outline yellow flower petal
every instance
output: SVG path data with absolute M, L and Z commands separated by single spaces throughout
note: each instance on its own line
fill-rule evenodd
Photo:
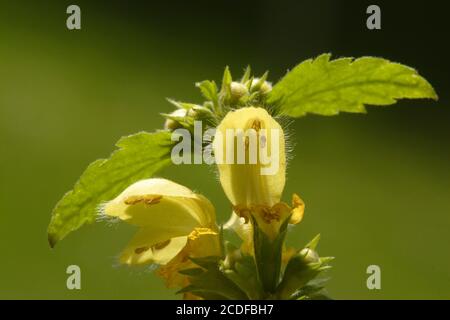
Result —
M 268 236 L 273 240 L 278 234 L 281 226 L 289 217 L 289 224 L 298 224 L 303 218 L 305 205 L 302 199 L 296 194 L 294 194 L 292 200 L 292 208 L 282 201 L 271 206 L 261 205 L 255 205 L 247 207 L 245 206 L 234 206 L 233 209 L 237 217 L 232 217 L 227 224 L 238 233 L 244 241 L 246 236 L 242 238 L 241 234 L 243 231 L 243 226 L 240 226 L 241 221 L 237 220 L 240 216 L 243 223 L 247 223 L 250 219 L 251 215 L 255 220 L 258 227 Z M 245 224 L 249 226 L 251 224 Z
M 131 241 L 121 255 L 120 260 L 122 264 L 134 265 L 154 263 L 159 264 L 166 264 L 171 260 L 185 247 L 188 240 L 187 236 L 184 236 L 169 238 L 160 242 L 155 242 L 155 233 L 145 229 L 141 229 Z
M 245 107 L 228 113 L 217 128 L 213 146 L 220 177 L 221 184 L 230 202 L 235 206 L 243 206 L 264 205 L 271 206 L 279 202 L 284 187 L 286 163 L 285 154 L 285 140 L 283 130 L 276 120 L 263 108 Z M 243 148 L 245 152 L 243 162 L 239 163 L 238 154 Z M 250 132 L 257 134 L 246 134 Z
M 255 219 L 258 226 L 269 238 L 273 240 L 278 234 L 281 226 L 285 221 L 291 214 L 291 208 L 287 204 L 280 202 L 271 207 L 261 205 L 252 207 L 252 215 Z
M 292 207 L 293 207 L 291 216 L 290 221 L 291 224 L 298 224 L 302 220 L 304 215 L 305 205 L 303 201 L 298 195 L 294 193 L 292 199 Z
M 159 276 L 165 279 L 166 286 L 170 288 L 187 286 L 189 282 L 187 277 L 179 273 L 180 270 L 197 267 L 198 269 L 199 266 L 193 263 L 189 258 L 196 258 L 212 256 L 220 256 L 221 254 L 220 241 L 218 233 L 214 230 L 206 228 L 198 228 L 189 235 L 187 244 L 179 254 L 168 263 L 160 267 L 157 272 Z
M 117 217 L 131 224 L 143 227 L 158 225 L 168 225 L 177 229 L 181 228 L 185 229 L 187 234 L 191 232 L 195 227 L 204 226 L 209 227 L 215 220 L 215 215 L 213 206 L 206 198 L 193 192 L 187 188 L 183 186 L 166 179 L 149 179 L 136 182 L 123 191 L 119 196 L 105 205 L 103 209 L 104 214 L 113 217 Z
M 216 229 L 214 207 L 206 198 L 193 192 L 185 187 L 165 179 L 149 179 L 136 182 L 125 190 L 117 197 L 103 207 L 104 214 L 112 217 L 116 217 L 126 222 L 141 227 L 122 254 L 120 260 L 123 264 L 144 264 L 149 263 L 166 264 L 180 253 L 188 245 L 188 237 L 193 237 L 194 231 L 200 233 Z

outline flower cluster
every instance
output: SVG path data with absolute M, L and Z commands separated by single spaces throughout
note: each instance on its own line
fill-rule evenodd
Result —
M 284 242 L 288 225 L 299 223 L 303 217 L 305 204 L 295 193 L 290 204 L 281 201 L 286 179 L 286 143 L 283 129 L 264 102 L 264 97 L 271 89 L 271 85 L 265 80 L 266 76 L 259 78 L 251 78 L 248 71 L 239 82 L 233 82 L 227 69 L 221 91 L 217 91 L 212 81 L 198 84 L 209 99 L 202 105 L 173 102 L 179 109 L 167 116 L 165 127 L 169 131 L 181 127 L 189 128 L 195 120 L 204 120 L 211 124 L 218 124 L 215 131 L 221 135 L 221 140 L 214 139 L 210 146 L 214 152 L 221 185 L 230 203 L 232 213 L 228 222 L 221 228 L 217 225 L 214 206 L 208 199 L 177 183 L 165 179 L 155 178 L 139 181 L 131 185 L 114 199 L 104 204 L 101 211 L 106 217 L 115 218 L 138 227 L 138 231 L 121 254 L 119 262 L 129 265 L 155 264 L 159 266 L 156 273 L 164 278 L 168 287 L 180 287 L 186 298 L 258 299 L 269 298 L 285 299 L 300 298 L 313 298 L 323 287 L 310 282 L 322 271 L 328 268 L 326 264 L 330 259 L 320 258 L 314 250 L 317 240 L 301 250 L 286 247 Z M 236 233 L 242 241 L 239 247 L 224 239 L 229 232 Z M 276 168 L 269 174 L 262 173 L 269 165 L 264 157 L 271 159 L 276 158 Z M 246 161 L 224 161 L 218 157 L 236 158 L 239 152 L 235 147 L 243 146 L 241 157 Z M 257 149 L 265 152 L 255 154 L 250 145 L 250 139 L 254 139 Z M 243 134 L 228 134 L 229 129 Z
M 301 249 L 288 246 L 285 240 L 291 225 L 297 224 L 303 220 L 305 204 L 297 194 L 291 195 L 291 200 L 286 203 L 283 194 L 286 182 L 286 136 L 281 121 L 284 117 L 295 118 L 311 114 L 327 116 L 336 115 L 342 112 L 365 113 L 367 105 L 390 105 L 403 98 L 439 98 L 431 84 L 413 68 L 381 58 L 371 57 L 331 59 L 331 54 L 324 54 L 301 62 L 273 86 L 267 80 L 267 72 L 260 77 L 253 77 L 249 67 L 239 80 L 234 79 L 226 67 L 220 88 L 214 82 L 206 80 L 196 84 L 205 100 L 200 104 L 168 100 L 177 110 L 161 115 L 165 118 L 164 129 L 153 133 L 143 132 L 121 138 L 117 144 L 118 149 L 107 159 L 100 159 L 89 165 L 72 190 L 66 193 L 54 208 L 48 231 L 48 239 L 51 247 L 70 233 L 85 224 L 95 221 L 98 204 L 103 218 L 120 220 L 135 226 L 139 230 L 120 256 L 120 262 L 127 265 L 156 265 L 158 275 L 164 278 L 168 287 L 178 287 L 186 299 L 315 299 L 327 297 L 324 288 L 325 280 L 318 277 L 322 271 L 329 269 L 330 257 L 320 257 L 316 251 L 319 235 Z M 225 214 L 230 215 L 229 221 L 219 227 L 216 219 L 216 208 L 208 199 L 177 183 L 164 179 L 147 179 L 171 161 L 175 164 L 192 164 L 192 155 L 194 164 L 205 163 L 216 166 L 221 186 L 230 204 Z

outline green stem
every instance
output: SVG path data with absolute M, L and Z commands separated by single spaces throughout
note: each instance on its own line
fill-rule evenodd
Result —
M 274 239 L 270 239 L 258 226 L 256 221 L 252 218 L 253 229 L 254 251 L 255 262 L 257 269 L 258 278 L 266 292 L 272 294 L 275 292 L 280 280 L 282 252 L 283 245 L 286 233 L 286 227 L 281 226 L 279 235 Z

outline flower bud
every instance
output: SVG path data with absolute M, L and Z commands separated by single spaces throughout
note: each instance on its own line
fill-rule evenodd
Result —
M 272 90 L 272 86 L 270 82 L 266 81 L 263 81 L 259 78 L 254 78 L 252 82 L 251 89 L 252 92 L 258 90 L 263 94 L 267 94 L 268 93 Z
M 165 122 L 164 127 L 166 130 L 170 130 L 172 131 L 176 129 L 181 128 L 182 126 L 179 121 L 175 120 L 178 118 L 183 118 L 187 116 L 188 112 L 186 109 L 178 109 L 169 114 L 169 116 L 172 118 L 166 118 Z
M 312 249 L 308 248 L 305 248 L 300 251 L 300 255 L 303 256 L 304 261 L 307 263 L 316 263 L 320 261 L 320 258 L 317 252 Z
M 230 85 L 231 96 L 234 101 L 236 101 L 240 99 L 242 97 L 248 94 L 248 91 L 247 86 L 239 82 L 234 82 L 233 80 Z

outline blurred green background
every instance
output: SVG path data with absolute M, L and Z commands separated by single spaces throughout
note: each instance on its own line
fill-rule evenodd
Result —
M 251 1 L 244 3 L 236 1 L 184 1 L 153 4 L 149 1 L 2 1 L 0 5 L 0 175 L 0 298 L 107 299 L 164 299 L 177 297 L 149 270 L 116 266 L 116 256 L 135 230 L 124 225 L 110 227 L 103 223 L 86 226 L 68 237 L 51 250 L 47 243 L 46 230 L 53 206 L 73 184 L 88 164 L 95 159 L 108 156 L 117 140 L 123 135 L 161 127 L 163 120 L 157 113 L 172 110 L 165 97 L 197 102 L 202 100 L 193 83 L 206 79 L 220 80 L 224 66 L 229 65 L 237 77 L 248 63 L 258 74 L 270 69 L 270 80 L 275 81 L 298 62 L 325 52 L 332 52 L 335 57 L 370 55 L 380 56 L 415 67 L 432 83 L 440 96 L 439 102 L 418 100 L 401 102 L 391 108 L 371 107 L 366 115 L 343 114 L 336 117 L 309 116 L 298 120 L 289 129 L 295 146 L 289 168 L 285 198 L 297 191 L 308 204 L 305 219 L 288 238 L 291 243 L 301 246 L 318 233 L 322 234 L 320 254 L 336 256 L 328 288 L 332 297 L 338 299 L 450 299 L 450 173 L 448 77 L 449 63 L 444 43 L 448 41 L 447 11 L 442 1 L 430 1 L 419 6 L 409 1 L 377 2 L 382 8 L 382 31 L 368 31 L 365 26 L 367 1 Z M 159 175 L 182 183 L 204 194 L 216 204 L 220 221 L 227 220 L 229 205 L 214 175 L 214 169 L 206 166 L 169 167 Z M 68 31 L 65 25 L 67 5 L 77 3 L 82 9 L 82 31 Z M 78 264 L 82 271 L 82 290 L 66 290 L 66 266 Z M 366 268 L 372 264 L 380 265 L 382 273 L 382 290 L 368 291 Z

